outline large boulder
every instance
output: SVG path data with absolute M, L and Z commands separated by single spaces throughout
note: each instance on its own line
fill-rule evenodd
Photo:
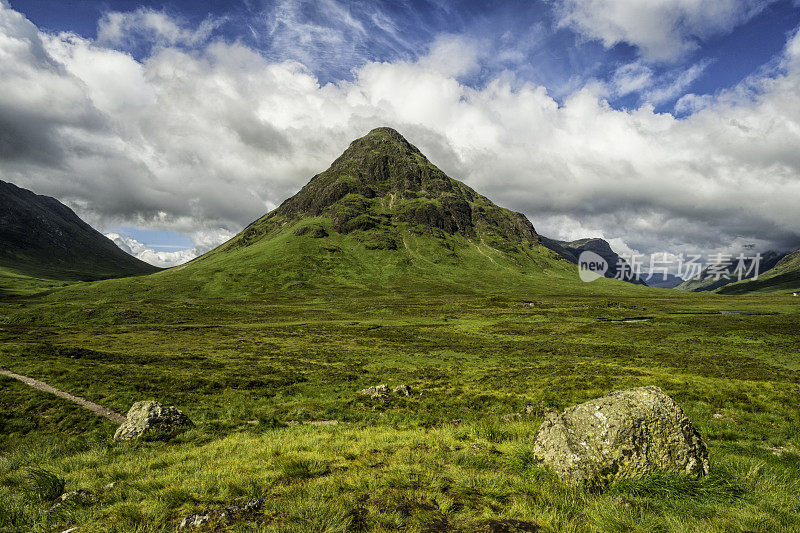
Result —
M 539 460 L 553 469 L 562 480 L 573 484 L 602 485 L 616 478 L 636 477 L 657 471 L 673 471 L 698 476 L 706 474 L 709 470 L 708 451 L 701 437 L 676 402 L 655 385 L 614 392 L 606 396 L 567 409 L 561 413 L 548 415 L 535 436 L 534 453 Z
M 174 406 L 165 406 L 154 401 L 141 401 L 133 404 L 126 416 L 126 421 L 121 424 L 114 435 L 114 440 L 129 440 L 144 437 L 154 438 L 165 436 L 170 436 L 195 426 L 186 415 Z

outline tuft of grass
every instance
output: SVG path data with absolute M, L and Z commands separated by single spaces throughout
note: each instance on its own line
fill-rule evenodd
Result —
M 326 475 L 330 472 L 329 466 L 326 462 L 315 459 L 292 457 L 282 459 L 279 466 L 283 477 L 290 479 L 298 479 L 303 480 L 310 479 Z
M 66 482 L 65 479 L 50 471 L 39 467 L 28 468 L 25 484 L 23 490 L 27 498 L 37 502 L 51 502 L 63 494 Z
M 710 502 L 731 502 L 747 494 L 747 486 L 732 472 L 718 468 L 712 470 L 708 475 L 699 477 L 689 476 L 676 473 L 662 472 L 654 473 L 640 478 L 616 480 L 609 488 L 608 493 L 612 495 L 627 495 L 642 498 L 649 498 L 667 502 L 689 499 Z

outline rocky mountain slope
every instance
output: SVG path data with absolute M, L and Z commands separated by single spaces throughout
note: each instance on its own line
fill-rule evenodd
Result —
M 153 273 L 158 269 L 131 256 L 118 248 L 115 244 L 82 220 L 69 208 L 53 198 L 39 195 L 10 183 L 0 181 L 0 267 L 17 273 L 54 279 L 75 280 L 91 280 Z
M 562 241 L 541 237 L 542 244 L 574 264 L 578 265 L 578 259 L 583 251 L 591 251 L 603 258 L 607 263 L 609 268 L 605 275 L 606 278 L 619 279 L 632 283 L 642 285 L 647 284 L 640 277 L 633 273 L 631 266 L 612 249 L 607 241 L 597 238 L 590 238 L 573 241 Z

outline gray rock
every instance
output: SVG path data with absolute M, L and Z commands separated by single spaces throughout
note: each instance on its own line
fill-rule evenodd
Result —
M 402 384 L 392 389 L 392 392 L 397 395 L 406 397 L 410 396 L 412 392 L 410 387 L 404 384 Z
M 188 516 L 181 521 L 178 528 L 180 530 L 187 530 L 197 528 L 207 524 L 221 524 L 232 521 L 244 519 L 255 515 L 261 508 L 261 502 L 258 498 L 254 498 L 246 502 L 235 504 L 220 508 L 208 509 L 199 513 Z
M 61 494 L 56 501 L 56 505 L 66 504 L 67 505 L 86 505 L 91 503 L 94 499 L 94 495 L 92 491 L 85 489 L 77 489 Z
M 114 435 L 114 440 L 129 440 L 144 437 L 170 436 L 195 426 L 187 416 L 174 406 L 164 406 L 154 401 L 141 401 L 133 404 L 126 416 L 126 421 L 121 424 Z
M 375 399 L 384 398 L 389 395 L 389 389 L 388 385 L 384 384 L 380 384 L 375 386 L 374 386 L 361 390 L 361 394 L 368 397 Z
M 509 413 L 502 416 L 502 420 L 505 422 L 510 422 L 514 421 L 521 420 L 523 416 L 521 412 L 512 412 L 514 413 Z
M 658 471 L 670 471 L 699 476 L 708 473 L 709 465 L 707 448 L 701 437 L 678 405 L 658 387 L 650 386 L 614 392 L 603 397 L 569 408 L 559 414 L 549 414 L 535 435 L 534 452 L 537 458 L 555 471 L 562 480 L 574 484 L 602 485 L 616 478 L 631 478 Z

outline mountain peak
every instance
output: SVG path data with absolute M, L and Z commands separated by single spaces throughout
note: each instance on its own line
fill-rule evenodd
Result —
M 398 236 L 404 231 L 430 235 L 459 234 L 468 239 L 481 237 L 509 250 L 522 243 L 538 244 L 538 235 L 525 216 L 499 207 L 463 183 L 449 177 L 432 163 L 397 131 L 388 127 L 380 127 L 353 141 L 327 170 L 315 176 L 294 196 L 248 228 L 236 242 L 247 245 L 288 224 L 293 225 L 305 219 L 321 217 L 328 219 L 335 232 L 346 235 L 357 235 L 372 247 L 395 249 L 402 240 Z

